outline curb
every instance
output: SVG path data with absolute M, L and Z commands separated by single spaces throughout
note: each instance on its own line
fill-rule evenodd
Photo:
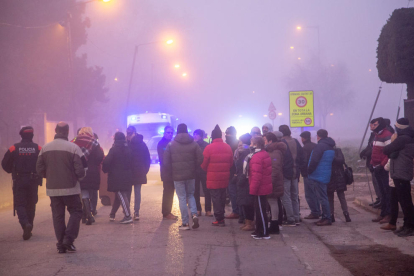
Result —
M 381 209 L 376 209 L 368 205 L 372 202 L 369 202 L 363 199 L 356 197 L 354 201 L 353 202 L 355 205 L 364 209 L 367 211 L 372 213 L 376 215 L 379 215 L 381 211 L 379 210 Z M 399 213 L 398 218 L 403 218 L 404 216 L 401 210 L 401 208 L 399 205 Z

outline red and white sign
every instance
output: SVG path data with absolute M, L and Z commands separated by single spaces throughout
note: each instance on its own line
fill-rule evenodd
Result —
M 312 123 L 312 119 L 310 118 L 306 118 L 304 121 L 305 124 L 307 125 L 311 125 Z
M 276 108 L 273 103 L 272 101 L 271 103 L 268 110 L 271 111 L 275 111 L 276 109 Z
M 307 99 L 305 97 L 301 96 L 297 98 L 296 101 L 296 105 L 300 108 L 302 108 L 306 106 L 307 104 Z
M 275 110 L 271 110 L 268 115 L 269 119 L 274 120 L 275 119 L 277 115 L 276 116 L 276 111 Z

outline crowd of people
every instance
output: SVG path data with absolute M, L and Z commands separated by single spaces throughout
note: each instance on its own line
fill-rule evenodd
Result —
M 181 216 L 180 231 L 200 228 L 199 217 L 203 214 L 200 199 L 202 190 L 205 200 L 204 216 L 213 217 L 212 226 L 225 227 L 225 219 L 238 219 L 241 231 L 249 231 L 255 240 L 270 239 L 270 235 L 279 234 L 281 227 L 298 227 L 301 222 L 298 181 L 303 178 L 306 200 L 311 212 L 303 219 L 316 220 L 316 226 L 328 226 L 335 222 L 334 211 L 334 192 L 337 194 L 346 222 L 351 222 L 345 195 L 348 185 L 353 182 L 352 172 L 346 165 L 344 155 L 324 128 L 317 131 L 317 143 L 313 143 L 310 131 L 300 133 L 301 143 L 293 137 L 288 125 L 280 125 L 276 132 L 271 124 L 252 128 L 250 133 L 237 136 L 237 130 L 233 126 L 226 128 L 224 140 L 222 130 L 216 124 L 209 141 L 205 141 L 205 132 L 199 128 L 190 134 L 185 124 L 179 124 L 176 131 L 170 126 L 165 127 L 163 136 L 157 147 L 160 164 L 160 172 L 163 188 L 161 212 L 164 220 L 178 220 L 178 216 L 172 214 L 173 196 L 177 194 Z M 132 223 L 140 219 L 141 187 L 146 184 L 151 162 L 148 148 L 140 135 L 133 126 L 128 126 L 126 134 L 118 131 L 114 136 L 114 142 L 106 157 L 98 141 L 98 137 L 89 126 L 81 128 L 73 140 L 69 141 L 69 125 L 61 121 L 56 127 L 55 140 L 41 147 L 33 142 L 34 131 L 32 127 L 23 127 L 20 132 L 22 140 L 7 151 L 2 162 L 2 168 L 13 176 L 14 205 L 23 231 L 23 240 L 29 240 L 32 234 L 38 186 L 42 184 L 42 178 L 46 178 L 46 193 L 50 198 L 58 253 L 75 252 L 74 242 L 78 235 L 81 222 L 91 226 L 95 220 L 101 170 L 108 175 L 108 191 L 116 194 L 109 217 L 112 223 L 120 206 L 123 212 L 122 224 Z M 395 125 L 395 132 L 386 119 L 376 118 L 370 122 L 372 133 L 367 147 L 361 152 L 372 174 L 377 200 L 373 206 L 381 209 L 381 215 L 372 221 L 384 224 L 381 229 L 392 230 L 401 237 L 414 235 L 414 208 L 411 196 L 410 182 L 413 178 L 414 132 L 406 118 L 400 118 Z M 401 206 L 404 214 L 404 225 L 397 231 L 398 202 Z M 228 198 L 231 205 L 231 214 L 224 214 Z M 130 207 L 132 188 L 134 189 L 134 209 Z M 65 221 L 65 207 L 70 215 L 67 225 Z

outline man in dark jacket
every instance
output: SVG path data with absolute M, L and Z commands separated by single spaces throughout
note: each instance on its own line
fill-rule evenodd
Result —
M 287 146 L 287 150 L 284 156 L 283 172 L 284 180 L 284 194 L 282 198 L 282 203 L 285 208 L 287 217 L 287 221 L 284 222 L 283 225 L 288 226 L 295 226 L 300 224 L 299 205 L 299 201 L 298 180 L 300 176 L 300 170 L 304 165 L 304 156 L 302 147 L 297 140 L 291 137 L 291 131 L 287 125 L 281 125 L 278 130 L 284 134 L 282 140 Z
M 334 158 L 335 152 L 334 153 L 335 142 L 332 138 L 328 137 L 328 133 L 325 129 L 321 129 L 317 131 L 317 137 L 318 143 L 312 152 L 309 162 L 307 171 L 308 175 L 308 179 L 316 188 L 318 199 L 321 205 L 322 209 L 322 219 L 315 224 L 318 226 L 326 226 L 332 224 L 331 219 L 331 215 L 329 203 L 327 193 L 327 184 L 330 182 L 332 170 L 332 163 Z
M 200 185 L 202 188 L 204 193 L 205 199 L 205 208 L 206 216 L 212 217 L 211 208 L 211 198 L 210 191 L 207 189 L 206 184 L 206 173 L 201 167 L 197 168 L 197 169 L 195 181 L 195 191 L 194 195 L 197 207 L 198 216 L 201 216 L 202 208 L 201 209 L 200 196 Z M 203 130 L 199 129 L 196 129 L 193 134 L 194 140 L 200 147 L 200 148 L 203 152 L 206 147 L 209 144 L 203 140 L 204 134 L 205 134 Z
M 203 161 L 203 154 L 198 144 L 194 141 L 193 137 L 188 134 L 188 130 L 186 124 L 180 124 L 177 128 L 177 134 L 173 141 L 168 144 L 164 154 L 164 166 L 170 171 L 172 171 L 172 175 L 179 203 L 182 220 L 182 225 L 178 228 L 181 230 L 190 230 L 189 224 L 188 207 L 190 208 L 193 220 L 193 224 L 192 228 L 195 229 L 199 227 L 197 212 L 197 209 L 194 196 L 196 171 Z
M 228 214 L 230 215 L 225 216 L 226 219 L 238 219 L 239 217 L 239 211 L 237 203 L 237 179 L 235 176 L 236 172 L 236 168 L 234 163 L 230 170 L 230 179 L 228 188 L 228 192 L 232 208 L 232 213 Z M 234 153 L 237 149 L 238 145 L 237 132 L 235 128 L 236 127 L 231 126 L 226 129 L 225 136 L 225 141 L 231 148 L 234 156 Z
M 391 208 L 389 180 L 389 172 L 385 171 L 384 167 L 388 162 L 388 156 L 383 153 L 383 148 L 391 143 L 391 139 L 392 133 L 388 130 L 384 119 L 380 117 L 381 118 L 374 119 L 374 130 L 375 134 L 372 151 L 371 159 L 370 163 L 379 187 L 381 191 L 382 198 L 381 205 L 381 211 L 380 215 L 372 220 L 374 222 L 385 223 L 389 223 L 391 216 Z
M 42 178 L 36 173 L 36 163 L 41 147 L 34 143 L 33 142 L 34 131 L 32 127 L 28 126 L 22 128 L 19 133 L 22 138 L 21 142 L 13 145 L 6 153 L 2 161 L 2 166 L 5 171 L 12 174 L 13 184 L 13 195 L 14 209 L 17 213 L 19 221 L 23 230 L 23 239 L 28 240 L 32 236 L 32 232 L 34 221 L 36 204 L 38 201 L 38 186 L 42 184 Z
M 321 214 L 320 205 L 316 192 L 316 187 L 314 186 L 312 181 L 309 181 L 307 171 L 307 165 L 309 162 L 312 152 L 317 145 L 311 141 L 311 134 L 309 131 L 305 131 L 300 134 L 302 141 L 305 158 L 305 162 L 306 166 L 301 169 L 301 173 L 304 181 L 305 198 L 311 211 L 311 213 L 307 216 L 303 218 L 308 219 L 319 219 Z
M 173 203 L 174 191 L 175 191 L 174 182 L 172 176 L 172 172 L 168 170 L 164 164 L 164 153 L 168 145 L 171 141 L 174 133 L 174 129 L 170 126 L 166 126 L 164 129 L 164 136 L 159 142 L 157 146 L 157 150 L 160 164 L 160 173 L 163 184 L 162 210 L 163 218 L 169 220 L 176 220 L 179 218 L 171 213 Z
M 369 170 L 370 170 L 372 178 L 373 187 L 377 197 L 375 202 L 374 202 L 369 205 L 375 208 L 381 208 L 381 198 L 382 198 L 380 189 L 379 188 L 377 181 L 374 175 L 373 169 L 370 163 L 371 163 L 371 159 L 373 144 L 375 136 L 375 132 L 374 131 L 378 124 L 376 124 L 376 119 L 372 119 L 370 123 L 370 130 L 372 131 L 370 136 L 368 140 L 368 143 L 365 149 L 361 151 L 360 156 L 361 159 L 366 160 L 366 165 Z
M 56 132 L 55 139 L 45 145 L 40 152 L 36 165 L 36 170 L 39 175 L 46 179 L 46 194 L 50 197 L 54 228 L 56 237 L 58 241 L 57 246 L 58 253 L 76 252 L 76 247 L 72 244 L 78 235 L 82 216 L 82 205 L 80 197 L 81 190 L 79 181 L 85 176 L 87 167 L 86 160 L 82 151 L 77 145 L 68 141 L 69 127 L 67 123 L 61 122 L 56 125 Z M 67 226 L 65 220 L 66 207 L 70 215 Z
M 129 126 L 127 130 L 127 136 L 128 146 L 130 147 L 132 155 L 132 160 L 133 182 L 135 199 L 134 200 L 134 220 L 139 220 L 139 214 L 141 199 L 141 190 L 142 184 L 147 184 L 147 178 L 146 176 L 149 171 L 151 162 L 150 155 L 147 145 L 143 142 L 143 137 L 141 134 L 137 134 L 135 127 Z
M 414 138 L 414 131 L 409 125 L 408 119 L 404 118 L 397 119 L 396 125 L 397 138 L 389 145 L 384 147 L 383 153 L 389 156 L 390 160 L 390 173 L 395 186 L 395 192 L 390 195 L 396 197 L 390 201 L 395 203 L 392 207 L 398 215 L 398 203 L 399 201 L 404 214 L 404 223 L 402 227 L 395 232 L 401 237 L 414 236 L 414 208 L 411 195 L 411 187 L 410 182 L 413 178 Z M 396 225 L 396 220 L 393 224 L 390 220 L 390 224 Z

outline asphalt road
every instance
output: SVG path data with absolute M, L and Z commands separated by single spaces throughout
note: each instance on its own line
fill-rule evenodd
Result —
M 371 222 L 372 214 L 349 203 L 352 223 L 345 223 L 338 205 L 336 211 L 337 222 L 331 227 L 317 227 L 307 220 L 297 227 L 285 227 L 279 235 L 275 235 L 269 240 L 255 240 L 250 237 L 250 233 L 239 230 L 238 220 L 227 220 L 224 228 L 211 226 L 212 218 L 200 217 L 200 229 L 188 231 L 178 231 L 179 222 L 167 221 L 162 220 L 161 209 L 162 186 L 157 174 L 158 168 L 152 167 L 148 183 L 142 190 L 141 220 L 130 225 L 123 225 L 109 221 L 110 207 L 99 205 L 95 223 L 91 226 L 81 225 L 79 237 L 75 242 L 78 252 L 71 254 L 57 254 L 55 245 L 56 241 L 53 229 L 49 197 L 39 199 L 32 238 L 27 241 L 22 241 L 22 231 L 17 220 L 9 209 L 0 211 L 0 275 L 165 275 L 348 275 L 357 274 L 353 268 L 364 260 L 342 261 L 342 256 L 349 256 L 341 251 L 345 248 L 357 249 L 377 245 L 387 248 L 397 248 L 410 257 L 414 255 L 414 237 L 399 238 L 392 234 L 381 231 L 378 225 Z M 302 196 L 301 205 L 302 216 L 310 213 Z M 173 213 L 179 214 L 178 201 L 175 196 Z M 122 211 L 118 210 L 117 220 L 122 219 Z

